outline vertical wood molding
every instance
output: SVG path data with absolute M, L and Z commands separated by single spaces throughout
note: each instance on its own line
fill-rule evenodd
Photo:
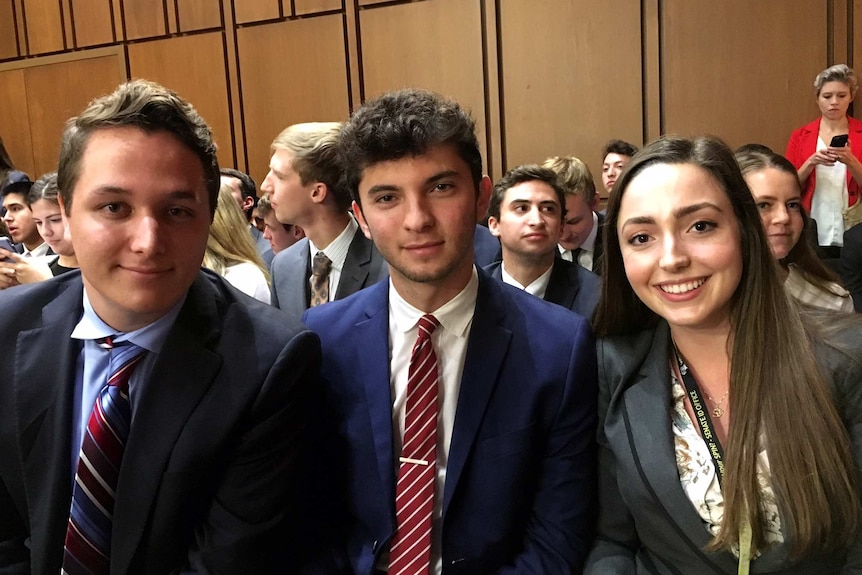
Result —
M 26 24 L 26 13 L 24 5 L 24 0 L 13 0 L 16 18 L 19 52 L 21 56 L 29 55 L 30 51 L 29 52 L 28 34 Z
M 832 58 L 832 63 L 838 64 L 847 62 L 849 55 L 849 45 L 848 24 L 849 9 L 848 0 L 833 0 L 833 17 L 830 23 L 832 28 L 831 37 L 832 44 L 831 48 Z
M 349 103 L 351 112 L 357 109 L 363 102 L 364 87 L 362 86 L 361 63 L 361 55 L 359 43 L 359 15 L 356 0 L 342 0 L 345 12 L 344 17 L 346 52 L 348 67 L 348 81 Z
M 66 49 L 72 49 L 77 47 L 71 3 L 71 0 L 60 0 L 61 10 L 64 30 L 65 46 Z
M 240 73 L 238 63 L 236 24 L 233 3 L 240 0 L 220 0 L 222 6 L 224 29 L 223 33 L 224 37 L 226 72 L 228 92 L 230 124 L 234 143 L 234 154 L 232 158 L 220 158 L 220 164 L 227 168 L 229 163 L 238 169 L 248 173 L 248 157 L 246 151 L 246 147 Z
M 120 41 L 125 40 L 125 31 L 123 21 L 123 10 L 121 4 L 122 0 L 112 0 L 112 12 L 114 28 L 115 41 Z
M 175 34 L 179 32 L 178 24 L 176 0 L 165 0 L 166 28 L 168 34 Z
M 643 139 L 645 143 L 659 137 L 663 132 L 661 81 L 661 63 L 660 0 L 642 0 L 642 46 L 643 68 Z
M 485 170 L 492 180 L 496 181 L 502 177 L 504 169 L 502 160 L 503 150 L 503 143 L 501 121 L 502 116 L 499 65 L 499 34 L 498 5 L 499 0 L 479 0 L 482 4 L 482 42 L 485 94 L 485 118 L 487 163 Z

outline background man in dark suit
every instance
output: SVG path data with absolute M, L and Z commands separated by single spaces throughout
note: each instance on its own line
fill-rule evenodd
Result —
M 233 289 L 219 277 L 200 269 L 219 187 L 219 171 L 210 130 L 190 104 L 158 85 L 136 80 L 120 86 L 113 94 L 96 100 L 66 127 L 59 162 L 60 201 L 81 269 L 54 279 L 11 289 L 0 295 L 0 482 L 0 572 L 14 574 L 92 573 L 161 574 L 178 572 L 194 547 L 196 567 L 205 573 L 287 573 L 297 566 L 281 556 L 299 541 L 293 532 L 308 519 L 301 510 L 310 439 L 309 422 L 316 410 L 314 389 L 319 373 L 319 340 L 301 325 Z M 134 360 L 119 371 L 112 361 L 125 354 Z
M 565 216 L 563 209 L 565 190 L 552 170 L 535 165 L 523 165 L 510 170 L 494 187 L 489 206 L 489 228 L 492 234 L 498 237 L 502 245 L 502 261 L 486 266 L 485 270 L 495 278 L 555 304 L 561 305 L 586 317 L 591 317 L 600 293 L 600 278 L 580 265 L 559 258 L 557 247 Z
M 862 225 L 857 225 L 844 232 L 844 242 L 838 269 L 839 274 L 845 286 L 850 293 L 854 303 L 855 312 L 862 312 Z
M 591 543 L 595 472 L 595 354 L 589 325 L 583 318 L 494 280 L 474 266 L 473 241 L 477 219 L 485 213 L 492 184 L 482 173 L 482 162 L 472 120 L 456 103 L 426 91 L 407 90 L 382 96 L 358 109 L 344 129 L 340 146 L 357 221 L 389 263 L 390 279 L 336 302 L 308 310 L 304 320 L 322 337 L 325 389 L 336 418 L 337 445 L 349 471 L 342 517 L 333 517 L 333 524 L 345 530 L 342 549 L 354 574 L 369 575 L 378 570 L 410 574 L 545 573 L 578 573 Z
M 565 216 L 563 228 L 559 243 L 561 257 L 597 274 L 601 273 L 603 243 L 603 228 L 604 216 L 596 211 L 599 199 L 591 172 L 584 162 L 574 157 L 551 157 L 544 162 L 543 166 L 554 171 L 566 191 L 565 198 Z
M 386 265 L 370 240 L 365 237 L 349 214 L 350 195 L 340 184 L 341 173 L 336 154 L 336 145 L 341 128 L 340 122 L 296 124 L 287 128 L 273 140 L 270 169 L 260 189 L 267 192 L 278 222 L 300 226 L 306 237 L 277 255 L 271 267 L 272 283 L 272 303 L 298 319 L 310 305 L 343 298 L 386 277 Z M 315 258 L 324 266 L 320 276 L 325 298 L 313 287 Z

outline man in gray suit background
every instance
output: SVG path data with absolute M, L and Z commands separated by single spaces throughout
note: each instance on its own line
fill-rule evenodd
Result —
M 278 221 L 302 227 L 307 237 L 276 255 L 271 266 L 272 284 L 272 304 L 298 318 L 310 307 L 345 297 L 386 277 L 389 269 L 370 240 L 366 238 L 348 212 L 350 197 L 340 184 L 341 176 L 336 147 L 341 128 L 340 122 L 298 124 L 286 128 L 274 140 L 271 147 L 270 169 L 261 187 L 267 193 Z

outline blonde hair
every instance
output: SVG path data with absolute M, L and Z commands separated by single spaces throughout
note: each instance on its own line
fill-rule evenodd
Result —
M 855 97 L 858 89 L 858 81 L 855 73 L 853 69 L 844 64 L 836 64 L 822 71 L 815 77 L 814 84 L 817 96 L 819 96 L 823 86 L 828 82 L 837 81 L 843 83 L 848 86 L 852 97 Z
M 267 284 L 270 284 L 270 276 L 248 230 L 248 224 L 234 199 L 228 186 L 222 185 L 219 190 L 214 217 L 210 230 L 203 262 L 204 266 L 212 270 L 220 275 L 224 275 L 227 268 L 233 265 L 243 263 L 252 263 L 260 269 L 266 278 Z
M 286 150 L 292 154 L 291 168 L 298 174 L 303 185 L 315 182 L 323 182 L 334 196 L 339 209 L 347 209 L 350 204 L 349 194 L 344 191 L 341 176 L 342 172 L 337 150 L 339 138 L 343 124 L 339 122 L 313 122 L 292 125 L 283 130 L 274 140 L 271 146 L 271 151 Z
M 545 160 L 541 167 L 547 168 L 556 173 L 558 180 L 566 190 L 566 195 L 573 195 L 582 197 L 587 205 L 592 205 L 595 200 L 596 188 L 593 177 L 587 165 L 581 160 L 575 157 L 552 157 Z

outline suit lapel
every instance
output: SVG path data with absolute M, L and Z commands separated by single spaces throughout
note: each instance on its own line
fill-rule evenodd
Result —
M 72 410 L 77 361 L 81 345 L 69 336 L 82 315 L 82 283 L 78 281 L 68 285 L 43 311 L 41 327 L 19 333 L 15 351 L 15 396 L 17 405 L 14 414 L 21 453 L 24 479 L 28 495 L 31 552 L 33 572 L 47 572 L 48 567 L 62 563 L 63 546 L 71 501 L 71 444 Z M 47 349 L 55 362 L 49 369 L 45 364 Z
M 381 483 L 383 501 L 394 502 L 394 487 L 395 483 L 393 455 L 392 402 L 390 382 L 388 292 L 389 288 L 388 282 L 381 282 L 370 289 L 374 290 L 366 310 L 367 319 L 356 324 L 355 329 L 355 340 L 364 342 L 362 352 L 359 356 L 361 379 L 363 383 L 374 449 L 376 455 Z
M 286 302 L 279 301 L 280 307 L 296 318 L 301 318 L 309 303 L 308 283 L 310 260 L 310 245 L 307 238 L 303 237 L 301 247 L 290 254 L 292 259 L 286 262 L 286 268 L 289 274 L 287 278 L 288 288 L 286 292 Z
M 479 287 L 476 306 L 469 336 L 450 446 L 444 491 L 443 511 L 445 515 L 474 444 L 492 392 L 496 383 L 511 340 L 511 331 L 504 326 L 505 308 L 500 298 L 501 287 L 497 285 L 483 271 L 479 270 Z
M 562 306 L 571 310 L 580 287 L 577 277 L 577 270 L 570 266 L 566 266 L 561 258 L 556 257 L 552 268 L 551 274 L 544 298 L 545 300 Z M 575 263 L 572 265 L 579 265 Z
M 371 262 L 372 244 L 363 234 L 361 230 L 357 228 L 349 248 L 334 299 L 342 299 L 360 290 L 366 283 L 369 274 L 367 265 Z
M 670 422 L 672 409 L 671 380 L 668 358 L 669 335 L 667 325 L 662 322 L 656 330 L 649 353 L 634 381 L 624 392 L 622 399 L 623 417 L 631 432 L 632 452 L 642 473 L 642 477 L 660 505 L 664 507 L 668 521 L 677 525 L 677 532 L 695 553 L 699 554 L 707 561 L 719 566 L 723 571 L 732 572 L 736 566 L 730 554 L 707 554 L 703 550 L 712 537 L 682 487 L 677 467 L 673 434 Z
M 150 377 L 135 406 L 130 434 L 119 479 L 114 515 L 122 520 L 114 525 L 112 565 L 117 572 L 128 572 L 146 525 L 173 447 L 186 422 L 217 374 L 223 359 L 210 349 L 219 335 L 218 313 L 211 288 L 201 274 L 191 288 L 185 303 L 163 346 Z

